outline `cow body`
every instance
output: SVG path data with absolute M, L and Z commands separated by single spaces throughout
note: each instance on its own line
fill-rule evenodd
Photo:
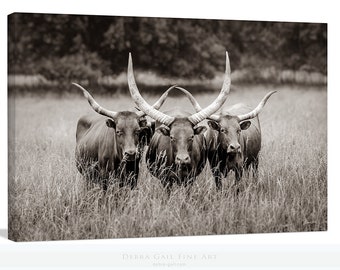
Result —
M 206 163 L 207 156 L 206 149 L 206 143 L 203 132 L 206 127 L 198 127 L 195 129 L 191 123 L 187 119 L 189 113 L 175 110 L 166 112 L 166 114 L 177 118 L 167 131 L 165 126 L 158 122 L 156 124 L 156 131 L 151 140 L 146 155 L 147 165 L 152 175 L 160 179 L 162 183 L 165 187 L 171 188 L 174 183 L 181 185 L 191 184 L 202 171 Z
M 243 104 L 237 104 L 229 109 L 223 111 L 219 116 L 218 126 L 216 129 L 216 124 L 209 123 L 210 127 L 206 133 L 207 144 L 208 148 L 208 157 L 215 180 L 217 188 L 221 188 L 221 176 L 226 177 L 230 171 L 234 171 L 236 180 L 240 180 L 244 168 L 249 169 L 251 166 L 256 174 L 258 166 L 258 158 L 261 147 L 261 130 L 258 116 L 246 121 L 246 124 L 240 123 L 237 116 L 249 112 L 251 108 Z
M 149 128 L 143 125 L 135 112 L 119 112 L 114 120 L 108 118 L 103 116 L 90 114 L 80 118 L 78 122 L 76 134 L 76 162 L 78 170 L 91 182 L 99 182 L 103 184 L 104 189 L 106 189 L 110 175 L 114 175 L 120 179 L 120 186 L 129 184 L 132 188 L 136 186 L 139 171 L 140 151 L 142 147 L 144 139 L 144 135 L 150 132 Z

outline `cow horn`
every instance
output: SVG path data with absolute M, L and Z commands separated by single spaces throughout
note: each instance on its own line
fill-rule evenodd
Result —
M 208 119 L 218 122 L 220 121 L 220 115 L 214 114 L 210 116 L 209 115 Z
M 239 118 L 239 122 L 254 118 L 255 117 L 259 114 L 265 105 L 267 101 L 272 94 L 276 93 L 276 91 L 272 91 L 266 94 L 266 95 L 261 101 L 255 109 L 250 112 L 246 114 L 240 115 L 237 117 Z
M 88 91 L 83 88 L 83 87 L 76 83 L 71 83 L 82 90 L 85 97 L 86 98 L 93 109 L 95 111 L 100 114 L 108 117 L 113 118 L 116 116 L 117 112 L 111 111 L 104 108 L 98 104 Z
M 165 101 L 167 97 L 169 92 L 174 88 L 176 87 L 176 85 L 172 85 L 174 86 L 169 87 L 162 95 L 152 106 L 154 109 L 159 110 L 159 109 L 163 104 Z M 139 110 L 139 108 L 136 108 L 140 111 L 137 112 L 137 115 L 141 117 L 147 115 L 144 112 Z
M 159 122 L 166 125 L 166 126 L 170 126 L 175 119 L 175 118 L 167 115 L 159 111 L 148 104 L 142 97 L 137 87 L 134 76 L 133 71 L 132 60 L 131 53 L 129 53 L 128 68 L 128 80 L 129 90 L 132 98 L 140 110 L 144 112 L 147 115 Z
M 181 87 L 177 86 L 175 86 L 175 88 L 183 92 L 188 98 L 195 110 L 197 112 L 201 111 L 202 109 L 198 102 L 197 101 L 189 91 Z
M 176 88 L 182 91 L 189 99 L 191 103 L 195 109 L 196 112 L 198 112 L 202 110 L 202 109 L 198 102 L 197 101 L 189 91 L 181 87 L 176 86 L 175 88 Z M 215 121 L 219 121 L 220 117 L 221 116 L 217 115 L 214 114 L 212 115 L 207 118 Z
M 229 61 L 228 52 L 226 52 L 226 63 L 225 76 L 222 88 L 218 96 L 210 105 L 198 112 L 188 117 L 188 119 L 191 123 L 195 125 L 207 118 L 220 109 L 226 100 L 228 96 L 230 89 L 231 80 L 230 77 L 230 65 Z

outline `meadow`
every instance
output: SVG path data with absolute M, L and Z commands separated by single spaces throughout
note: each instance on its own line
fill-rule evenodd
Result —
M 80 116 L 93 111 L 83 96 L 74 94 L 60 96 L 52 95 L 37 96 L 29 95 L 9 96 L 9 233 L 9 238 L 17 241 L 143 237 L 198 235 L 259 233 L 317 231 L 327 230 L 327 93 L 325 87 L 299 86 L 234 86 L 225 105 L 231 105 L 241 101 L 254 107 L 269 90 L 279 91 L 270 98 L 260 116 L 262 131 L 262 147 L 260 158 L 258 178 L 245 174 L 239 185 L 240 192 L 235 192 L 233 173 L 224 180 L 222 192 L 216 191 L 214 181 L 208 164 L 189 192 L 183 187 L 175 187 L 169 197 L 158 180 L 150 175 L 143 159 L 137 188 L 133 190 L 111 186 L 105 194 L 98 185 L 88 190 L 84 180 L 76 169 L 74 158 L 76 123 Z M 115 111 L 133 109 L 134 105 L 128 95 L 116 95 L 94 96 L 100 104 Z M 175 105 L 193 111 L 192 107 L 184 96 L 170 96 L 162 109 L 170 108 Z M 195 94 L 202 107 L 208 104 L 216 97 L 217 92 Z M 151 103 L 159 97 L 153 94 L 145 98 Z

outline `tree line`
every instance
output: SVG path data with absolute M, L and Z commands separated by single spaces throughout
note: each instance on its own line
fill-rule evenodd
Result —
M 126 70 L 128 53 L 132 51 L 135 66 L 141 69 L 154 71 L 159 74 L 187 78 L 212 78 L 216 72 L 224 69 L 225 61 L 225 50 L 229 52 L 232 70 L 241 69 L 256 69 L 267 68 L 315 71 L 327 75 L 327 24 L 319 23 L 272 22 L 252 21 L 187 19 L 136 17 L 97 16 L 15 13 L 8 16 L 8 69 L 10 74 L 41 74 L 49 80 L 94 79 L 106 75 L 116 74 Z

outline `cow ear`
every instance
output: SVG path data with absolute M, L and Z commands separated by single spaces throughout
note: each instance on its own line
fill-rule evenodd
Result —
M 240 123 L 240 126 L 242 130 L 245 130 L 249 128 L 251 124 L 251 121 L 247 121 L 249 120 L 245 121 L 244 121 Z
M 198 135 L 206 131 L 208 129 L 204 126 L 199 126 L 195 128 L 194 129 L 194 134 L 197 135 Z
M 111 128 L 115 128 L 116 126 L 116 124 L 114 120 L 109 118 L 109 119 L 106 120 L 106 125 Z
M 142 127 L 146 127 L 147 125 L 147 119 L 145 117 L 141 117 L 139 120 L 139 126 Z
M 170 129 L 168 127 L 162 126 L 156 129 L 163 134 L 165 136 L 170 136 Z
M 209 120 L 208 123 L 208 124 L 211 129 L 219 131 L 220 129 L 220 124 L 218 122 Z

